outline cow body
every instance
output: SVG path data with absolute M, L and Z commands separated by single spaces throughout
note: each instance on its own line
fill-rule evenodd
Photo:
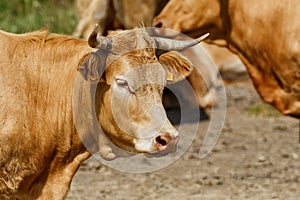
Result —
M 78 62 L 74 57 L 81 58 L 91 50 L 85 42 L 65 37 L 57 36 L 48 36 L 47 30 L 26 35 L 20 36 L 0 32 L 1 42 L 1 65 L 0 74 L 1 90 L 0 107 L 1 111 L 0 118 L 1 124 L 0 141 L 1 145 L 0 158 L 0 187 L 1 195 L 24 199 L 33 199 L 47 194 L 50 199 L 61 198 L 65 195 L 71 179 L 81 162 L 89 156 L 75 131 L 72 119 L 72 90 Z M 64 51 L 64 45 L 71 46 L 75 43 L 76 45 L 68 51 Z M 56 194 L 59 196 L 50 196 Z M 59 182 L 61 184 L 53 184 Z
M 226 42 L 227 46 L 240 57 L 245 64 L 256 89 L 264 101 L 274 105 L 279 110 L 284 114 L 299 117 L 300 113 L 300 32 L 299 11 L 300 5 L 293 1 L 283 2 L 278 0 L 272 2 L 255 0 L 246 2 L 236 0 L 230 1 L 186 0 L 179 3 L 177 0 L 171 0 L 160 14 L 154 19 L 154 25 L 173 29 L 195 35 L 207 32 L 211 33 L 210 38 L 213 43 L 220 44 L 220 39 Z
M 192 69 L 190 63 L 177 53 L 170 51 L 157 58 L 155 54 L 155 42 L 144 30 L 137 29 L 117 33 L 109 38 L 101 38 L 111 41 L 106 50 L 92 45 L 99 43 L 97 34 L 93 34 L 88 42 L 76 38 L 55 34 L 49 34 L 47 30 L 43 30 L 31 33 L 17 35 L 0 31 L 0 88 L 0 199 L 63 199 L 67 194 L 71 180 L 80 164 L 91 155 L 82 142 L 89 138 L 88 128 L 83 128 L 80 138 L 78 128 L 74 122 L 74 111 L 72 105 L 75 84 L 97 86 L 95 104 L 89 106 L 96 108 L 97 120 L 107 137 L 98 133 L 96 140 L 100 155 L 109 160 L 118 156 L 107 143 L 108 139 L 116 146 L 130 153 L 148 153 L 152 155 L 159 156 L 175 151 L 178 140 L 178 133 L 166 118 L 161 102 L 163 88 L 167 80 L 175 82 L 187 76 Z M 152 116 L 150 112 L 153 106 L 160 115 Z M 102 74 L 106 66 L 106 60 L 109 64 L 109 69 Z M 88 98 L 87 94 L 82 98 Z M 167 71 L 172 68 L 172 72 Z

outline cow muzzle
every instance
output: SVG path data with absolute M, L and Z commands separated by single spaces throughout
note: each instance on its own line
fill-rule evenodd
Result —
M 146 156 L 151 157 L 157 157 L 166 155 L 170 153 L 174 153 L 177 149 L 177 145 L 179 141 L 178 133 L 177 132 L 171 133 L 167 132 L 163 132 L 156 135 L 152 137 L 148 137 L 144 138 L 145 137 L 140 138 L 136 138 L 134 142 L 135 144 L 135 149 L 138 151 L 136 152 L 145 153 Z
M 174 137 L 167 133 L 163 133 L 155 137 L 154 145 L 155 147 L 155 151 L 150 153 L 153 156 L 162 156 L 166 155 L 170 153 L 174 153 L 177 149 L 177 145 L 179 140 L 179 137 L 178 136 Z

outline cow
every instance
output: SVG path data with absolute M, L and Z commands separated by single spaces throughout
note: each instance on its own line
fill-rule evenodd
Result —
M 157 27 L 170 28 L 194 36 L 200 35 L 202 33 L 209 32 L 210 36 L 207 42 L 227 47 L 239 56 L 245 65 L 256 89 L 263 100 L 278 109 L 281 113 L 298 118 L 300 117 L 300 28 L 299 15 L 300 5 L 295 1 L 284 1 L 276 0 L 271 2 L 255 0 L 249 1 L 229 0 L 182 0 L 184 1 L 171 0 L 154 20 L 153 25 Z
M 151 37 L 144 28 L 113 32 L 107 37 L 100 36 L 98 25 L 91 35 L 88 41 L 59 34 L 51 34 L 45 29 L 29 33 L 17 34 L 0 31 L 0 133 L 0 199 L 63 199 L 67 194 L 71 180 L 81 163 L 92 155 L 83 142 L 90 137 L 88 130 L 82 129 L 80 136 L 78 131 L 83 126 L 76 125 L 74 111 L 86 113 L 79 107 L 83 104 L 72 104 L 73 99 L 80 98 L 88 98 L 83 91 L 76 92 L 74 88 L 86 85 L 96 88 L 93 108 L 96 110 L 96 120 L 104 135 L 99 135 L 99 139 L 105 138 L 113 144 L 126 152 L 133 154 L 143 153 L 150 156 L 162 156 L 175 151 L 179 138 L 177 131 L 168 120 L 164 112 L 161 101 L 163 89 L 166 84 L 171 84 L 183 79 L 191 73 L 193 66 L 187 59 L 173 50 L 195 45 L 196 41 L 167 41 L 163 38 Z M 106 160 L 115 159 L 118 155 L 105 140 L 97 142 L 99 152 Z M 156 54 L 157 45 L 167 51 L 162 54 Z M 89 116 L 83 116 L 85 120 L 89 120 Z M 121 128 L 120 123 L 127 126 Z
M 131 29 L 141 25 L 147 27 L 151 26 L 154 16 L 159 13 L 168 0 L 102 0 L 76 0 L 76 8 L 79 21 L 73 33 L 73 36 L 83 38 L 88 38 L 90 33 L 93 29 L 96 23 L 100 25 L 100 30 L 99 30 L 102 35 L 106 35 L 109 30 L 113 30 L 122 28 Z

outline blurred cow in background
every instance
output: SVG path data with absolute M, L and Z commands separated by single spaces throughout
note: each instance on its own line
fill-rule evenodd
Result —
M 300 25 L 299 16 L 300 4 L 296 1 L 265 1 L 255 0 L 249 1 L 233 0 L 229 1 L 211 0 L 182 0 L 184 1 L 171 0 L 159 15 L 154 19 L 154 26 L 168 28 L 196 36 L 202 33 L 211 32 L 210 38 L 212 43 L 220 44 L 218 40 L 224 40 L 226 46 L 237 54 L 242 59 L 245 64 L 256 89 L 264 101 L 271 104 L 284 114 L 300 118 Z
M 138 26 L 142 26 L 148 27 L 152 25 L 153 18 L 159 13 L 169 0 L 76 0 L 76 5 L 79 21 L 79 22 L 73 34 L 73 36 L 87 39 L 93 29 L 95 24 L 98 23 L 100 26 L 100 33 L 103 35 L 107 35 L 107 31 L 112 30 L 123 28 L 129 29 L 134 28 Z

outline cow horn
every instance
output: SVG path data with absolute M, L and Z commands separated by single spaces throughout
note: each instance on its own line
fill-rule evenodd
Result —
M 156 47 L 157 49 L 170 50 L 168 51 L 175 50 L 182 50 L 186 48 L 191 47 L 199 43 L 205 39 L 209 36 L 209 33 L 207 33 L 194 40 L 185 40 L 187 41 L 179 40 L 169 39 L 167 38 L 153 37 L 156 43 Z
M 112 45 L 112 38 L 110 37 L 106 37 L 98 35 L 100 27 L 98 24 L 96 24 L 93 31 L 90 36 L 89 35 L 88 42 L 89 46 L 93 48 L 106 49 L 111 49 Z

